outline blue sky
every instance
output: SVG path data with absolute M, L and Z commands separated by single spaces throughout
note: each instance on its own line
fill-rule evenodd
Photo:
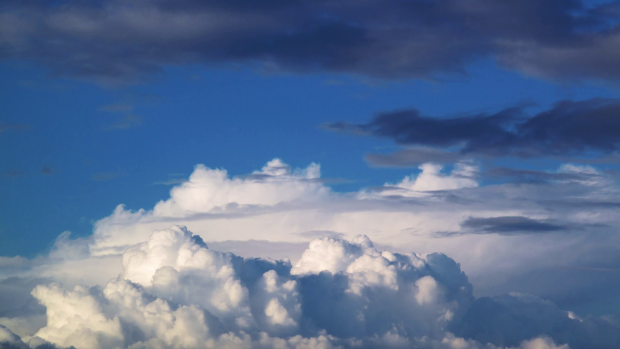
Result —
M 336 121 L 364 122 L 378 112 L 416 107 L 425 113 L 449 117 L 461 113 L 497 110 L 520 103 L 535 103 L 534 108 L 544 108 L 559 100 L 619 96 L 618 90 L 608 83 L 558 84 L 502 69 L 489 62 L 476 64 L 468 69 L 468 75 L 435 81 L 414 80 L 388 81 L 341 74 L 267 74 L 249 69 L 223 69 L 200 67 L 170 67 L 147 83 L 125 86 L 106 86 L 51 75 L 44 69 L 25 62 L 4 62 L 2 66 L 1 97 L 4 124 L 27 125 L 25 130 L 9 130 L 2 133 L 2 183 L 4 217 L 0 229 L 10 243 L 2 244 L 0 254 L 33 256 L 49 248 L 58 234 L 68 230 L 79 236 L 90 235 L 93 221 L 107 215 L 121 202 L 131 209 L 147 208 L 168 195 L 169 185 L 157 184 L 186 178 L 197 164 L 227 169 L 231 175 L 247 174 L 276 156 L 296 167 L 304 167 L 311 162 L 321 163 L 325 178 L 340 179 L 332 188 L 337 191 L 348 191 L 395 181 L 419 170 L 415 168 L 379 168 L 369 166 L 362 157 L 367 152 L 390 152 L 398 147 L 391 141 L 333 133 L 320 128 L 323 124 Z M 557 167 L 557 161 L 539 160 L 518 161 L 511 159 L 502 163 L 543 170 Z M 137 115 L 138 121 L 119 127 L 127 114 Z M 49 168 L 52 174 L 41 174 L 43 168 Z

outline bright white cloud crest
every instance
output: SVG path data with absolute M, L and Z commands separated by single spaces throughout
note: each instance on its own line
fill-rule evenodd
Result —
M 153 211 L 153 215 L 172 217 L 182 216 L 192 213 L 208 212 L 214 209 L 226 210 L 227 205 L 275 205 L 282 202 L 289 202 L 295 200 L 312 200 L 327 194 L 328 189 L 316 181 L 320 176 L 320 166 L 314 163 L 304 170 L 292 171 L 290 167 L 277 158 L 266 164 L 260 171 L 256 171 L 246 178 L 229 178 L 225 170 L 207 168 L 203 165 L 197 166 L 188 181 L 172 189 L 170 200 L 158 202 Z
M 47 309 L 47 324 L 30 339 L 32 343 L 43 340 L 61 347 L 94 348 L 258 348 L 409 347 L 416 341 L 428 342 L 429 347 L 438 347 L 455 339 L 447 330 L 451 323 L 462 316 L 473 300 L 471 285 L 456 263 L 444 255 L 404 255 L 377 251 L 367 237 L 361 236 L 350 242 L 329 238 L 314 240 L 295 268 L 285 262 L 241 258 L 234 255 L 210 250 L 199 238 L 180 225 L 154 232 L 148 241 L 129 248 L 123 255 L 124 271 L 119 277 L 107 283 L 103 289 L 78 286 L 68 290 L 57 284 L 38 285 L 31 294 Z M 543 345 L 524 341 L 523 348 L 555 348 L 542 340 Z M 5 329 L 5 342 L 23 343 L 20 339 Z M 329 263 L 320 264 L 328 257 Z
M 10 348 L 161 348 L 506 348 L 538 349 L 615 348 L 620 345 L 620 323 L 615 316 L 589 317 L 562 310 L 552 302 L 523 293 L 502 294 L 508 291 L 521 291 L 520 274 L 562 266 L 543 276 L 553 283 L 554 274 L 568 270 L 610 271 L 606 266 L 590 268 L 617 252 L 618 240 L 609 228 L 617 226 L 615 215 L 604 206 L 618 197 L 614 180 L 590 167 L 566 165 L 556 172 L 543 173 L 549 184 L 543 185 L 526 183 L 478 186 L 479 169 L 470 164 L 457 164 L 449 175 L 434 165 L 423 165 L 420 175 L 408 177 L 398 185 L 345 194 L 334 193 L 320 182 L 318 164 L 298 171 L 276 159 L 249 176 L 230 178 L 225 171 L 198 166 L 188 181 L 172 190 L 170 199 L 158 203 L 153 210 L 132 212 L 119 206 L 112 215 L 97 222 L 93 237 L 73 240 L 63 232 L 48 256 L 33 260 L 5 258 L 0 273 L 0 346 Z M 583 292 L 615 283 L 589 275 L 588 283 L 562 279 L 567 291 Z M 305 246 L 293 260 L 247 258 L 248 254 L 267 257 L 280 248 L 288 254 L 299 245 Z M 250 244 L 245 257 L 206 246 L 217 246 Z M 489 292 L 492 297 L 475 297 L 472 285 L 461 267 Z M 562 197 L 566 200 L 549 211 L 548 197 Z M 19 299 L 20 310 L 11 310 L 11 299 Z M 589 233 L 590 225 L 600 231 L 595 240 Z M 196 235 L 178 223 L 194 227 Z M 33 300 L 23 296 L 32 290 Z

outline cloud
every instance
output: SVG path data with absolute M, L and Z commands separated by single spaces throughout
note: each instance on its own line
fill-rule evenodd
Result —
M 0 325 L 0 344 L 13 348 L 73 347 L 86 349 L 107 348 L 343 348 L 476 348 L 494 349 L 507 347 L 563 349 L 570 348 L 608 348 L 620 339 L 620 323 L 613 317 L 583 319 L 569 312 L 562 311 L 553 303 L 530 295 L 516 294 L 474 299 L 471 284 L 456 262 L 443 254 L 402 254 L 376 250 L 371 240 L 361 235 L 349 241 L 325 237 L 312 241 L 302 257 L 294 266 L 285 261 L 244 258 L 210 249 L 201 238 L 180 225 L 152 233 L 148 240 L 127 249 L 122 256 L 123 272 L 104 285 L 89 288 L 79 285 L 65 288 L 57 283 L 37 285 L 31 293 L 46 309 L 46 323 L 33 335 L 20 338 L 13 330 L 18 331 L 20 324 L 16 321 L 10 324 L 13 329 Z
M 461 323 L 453 327 L 454 333 L 478 341 L 491 343 L 498 346 L 515 346 L 522 342 L 522 337 L 546 335 L 554 338 L 556 342 L 565 343 L 571 348 L 587 347 L 592 348 L 611 348 L 617 346 L 620 340 L 617 335 L 620 323 L 617 319 L 603 317 L 599 318 L 581 318 L 572 313 L 561 310 L 553 303 L 531 295 L 514 293 L 489 298 L 485 297 L 477 299 L 468 310 Z
M 391 155 L 368 155 L 367 159 L 374 165 L 400 166 L 419 163 L 437 155 L 439 163 L 459 158 L 516 157 L 527 158 L 579 156 L 614 154 L 620 149 L 620 120 L 617 116 L 620 111 L 620 101 L 613 99 L 591 99 L 582 101 L 560 101 L 549 109 L 530 115 L 520 106 L 508 108 L 495 113 L 481 113 L 451 118 L 440 118 L 427 116 L 415 109 L 404 110 L 379 114 L 367 124 L 355 125 L 340 122 L 327 125 L 328 130 L 366 135 L 392 139 L 398 144 L 413 147 Z
M 248 176 L 230 178 L 223 171 L 198 166 L 187 182 L 172 189 L 170 198 L 159 202 L 153 209 L 132 211 L 120 205 L 110 216 L 96 222 L 93 235 L 87 243 L 90 254 L 99 258 L 109 258 L 146 239 L 155 230 L 163 229 L 172 224 L 192 225 L 208 244 L 219 244 L 218 248 L 248 257 L 289 258 L 293 263 L 301 258 L 304 244 L 310 239 L 323 236 L 350 239 L 361 233 L 366 234 L 381 248 L 399 252 L 413 251 L 428 252 L 441 251 L 459 261 L 475 284 L 480 295 L 493 295 L 496 290 L 530 292 L 544 289 L 553 300 L 568 301 L 573 289 L 583 287 L 583 294 L 594 294 L 603 287 L 614 287 L 602 274 L 593 275 L 596 280 L 584 284 L 579 281 L 577 269 L 569 269 L 572 288 L 554 289 L 553 275 L 559 264 L 564 268 L 618 268 L 619 263 L 612 248 L 620 246 L 615 230 L 620 226 L 615 211 L 620 200 L 615 176 L 586 166 L 562 166 L 555 171 L 548 172 L 550 178 L 546 184 L 515 182 L 486 184 L 485 174 L 470 163 L 456 164 L 448 171 L 439 170 L 436 165 L 423 166 L 426 170 L 401 180 L 402 188 L 390 182 L 383 186 L 350 193 L 333 192 L 318 179 L 318 166 L 312 166 L 315 175 L 308 176 L 308 169 L 294 170 L 279 160 Z M 548 224 L 567 229 L 548 233 L 524 234 L 524 224 L 484 221 L 487 225 L 474 228 L 462 224 L 472 218 L 523 217 L 521 222 Z M 606 294 L 599 304 L 608 304 L 608 310 L 589 308 L 584 304 L 580 311 L 599 314 L 620 313 L 613 305 L 617 296 Z M 550 275 L 510 288 L 512 278 L 539 272 Z M 511 232 L 489 233 L 483 229 L 493 229 L 491 225 Z
M 514 169 L 503 167 L 499 167 L 497 168 L 493 168 L 485 172 L 485 175 L 492 178 L 497 178 L 506 181 L 510 181 L 514 183 L 531 183 L 548 184 L 560 181 L 585 181 L 590 180 L 596 177 L 598 173 L 589 173 L 581 171 L 562 171 L 552 172 L 521 169 Z
M 110 0 L 95 4 L 65 0 L 60 7 L 41 1 L 5 2 L 0 9 L 0 57 L 7 59 L 34 59 L 57 73 L 77 77 L 96 78 L 105 83 L 116 83 L 140 78 L 144 75 L 162 71 L 164 66 L 184 64 L 245 64 L 271 71 L 323 71 L 360 74 L 382 78 L 432 77 L 448 74 L 464 74 L 469 63 L 490 57 L 504 66 L 530 74 L 560 80 L 583 79 L 617 80 L 620 75 L 616 63 L 619 57 L 614 45 L 618 39 L 617 14 L 612 3 L 593 6 L 586 2 L 555 0 L 542 3 L 534 0 L 495 3 L 477 0 L 459 1 L 419 1 L 387 4 L 378 1 L 307 4 L 301 1 L 270 1 L 253 4 L 247 1 L 228 3 L 217 1 L 185 1 L 181 3 L 169 1 L 127 3 L 122 1 Z
M 279 159 L 274 159 L 265 165 L 260 171 L 256 171 L 244 178 L 228 178 L 226 170 L 210 169 L 201 165 L 197 166 L 188 181 L 172 189 L 170 200 L 159 202 L 154 209 L 155 215 L 176 216 L 188 211 L 195 212 L 207 212 L 215 208 L 225 211 L 228 205 L 252 206 L 263 205 L 271 206 L 279 203 L 297 200 L 315 200 L 327 194 L 329 190 L 316 180 L 320 177 L 320 166 L 312 163 L 307 169 L 294 171 Z
M 399 183 L 393 186 L 394 187 L 411 191 L 424 192 L 430 191 L 453 190 L 471 187 L 477 187 L 478 183 L 476 179 L 478 172 L 478 168 L 471 164 L 460 162 L 454 168 L 450 174 L 442 174 L 441 171 L 443 167 L 440 165 L 429 163 L 418 166 L 422 172 L 416 177 L 411 176 L 407 176 Z M 383 193 L 389 195 L 392 191 L 383 191 Z
M 173 188 L 168 199 L 160 201 L 152 209 L 132 211 L 120 205 L 111 215 L 96 222 L 92 236 L 75 239 L 63 232 L 48 253 L 33 259 L 5 259 L 0 270 L 0 322 L 30 346 L 32 337 L 44 326 L 46 339 L 65 346 L 77 343 L 133 343 L 137 347 L 193 347 L 191 339 L 220 348 L 233 342 L 242 347 L 289 347 L 318 345 L 337 347 L 493 348 L 497 345 L 477 340 L 485 333 L 458 328 L 476 301 L 474 297 L 493 297 L 513 291 L 540 295 L 581 319 L 594 318 L 596 330 L 606 334 L 618 313 L 618 281 L 609 275 L 620 268 L 617 205 L 620 200 L 616 175 L 588 166 L 564 164 L 554 171 L 536 173 L 547 182 L 486 183 L 485 174 L 470 162 L 456 163 L 446 171 L 432 164 L 396 183 L 406 183 L 403 188 L 390 184 L 357 192 L 341 193 L 330 190 L 320 178 L 319 164 L 296 170 L 276 158 L 248 176 L 231 177 L 223 170 L 197 166 L 188 181 Z M 510 346 L 561 347 L 571 339 L 535 326 L 535 331 L 511 326 L 497 330 L 514 332 Z M 52 323 L 30 292 L 36 284 L 47 288 L 40 300 L 54 309 L 71 309 L 64 302 L 92 302 L 97 306 L 79 308 L 88 313 L 67 313 Z M 575 347 L 588 347 L 593 331 L 575 331 L 584 335 Z M 542 233 L 552 225 L 567 229 Z M 175 225 L 190 225 L 196 234 Z M 99 335 L 95 329 L 100 325 L 107 329 Z M 441 237 L 437 232 L 456 232 Z M 604 344 L 614 340 L 604 336 Z
M 563 226 L 554 224 L 540 220 L 519 216 L 504 216 L 502 217 L 480 218 L 470 217 L 461 224 L 463 227 L 472 229 L 476 233 L 496 233 L 508 235 L 522 233 L 542 233 L 566 230 L 568 228 Z
M 409 148 L 397 151 L 393 153 L 385 154 L 366 154 L 364 157 L 367 162 L 372 166 L 377 167 L 405 167 L 418 166 L 422 164 L 431 162 L 440 164 L 445 163 L 454 163 L 461 159 L 461 154 L 429 148 Z

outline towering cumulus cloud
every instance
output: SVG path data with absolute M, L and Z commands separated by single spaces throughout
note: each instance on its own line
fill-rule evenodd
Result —
M 46 324 L 32 336 L 19 337 L 6 327 L 0 325 L 0 347 L 9 348 L 211 348 L 494 348 L 508 345 L 525 349 L 577 348 L 606 348 L 620 341 L 620 324 L 612 318 L 582 319 L 560 310 L 551 302 L 527 295 L 508 295 L 493 299 L 474 299 L 471 285 L 457 263 L 443 254 L 400 254 L 377 250 L 366 236 L 360 235 L 349 241 L 325 237 L 312 241 L 297 263 L 241 257 L 209 249 L 202 239 L 182 226 L 173 226 L 168 229 L 156 231 L 146 241 L 128 248 L 122 256 L 123 273 L 102 287 L 87 288 L 79 285 L 69 288 L 54 283 L 37 286 L 31 293 L 46 309 Z

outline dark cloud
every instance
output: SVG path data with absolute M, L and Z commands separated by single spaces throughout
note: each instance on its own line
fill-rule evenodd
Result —
M 568 228 L 567 227 L 540 220 L 533 219 L 521 216 L 501 216 L 503 217 L 479 218 L 471 217 L 461 223 L 461 227 L 473 230 L 476 233 L 488 234 L 489 233 L 497 233 L 501 235 L 510 235 L 534 233 L 544 233 L 565 230 Z
M 502 347 L 514 347 L 525 339 L 541 336 L 551 337 L 559 344 L 568 344 L 570 348 L 617 348 L 620 344 L 620 322 L 614 316 L 592 317 L 580 318 L 566 311 L 559 309 L 555 303 L 530 295 L 513 293 L 491 297 L 483 297 L 475 300 L 461 321 L 453 324 L 451 329 L 456 335 L 486 343 L 490 343 Z
M 371 166 L 380 167 L 405 167 L 416 166 L 427 162 L 440 163 L 452 163 L 456 162 L 462 158 L 460 154 L 452 152 L 426 148 L 406 148 L 393 153 L 383 154 L 366 154 L 364 158 Z
M 440 162 L 453 160 L 457 158 L 488 157 L 557 157 L 611 154 L 620 150 L 620 99 L 591 99 L 582 101 L 560 101 L 549 109 L 530 115 L 523 106 L 511 107 L 495 113 L 481 113 L 451 118 L 439 118 L 424 115 L 416 109 L 411 109 L 379 114 L 367 124 L 356 125 L 340 122 L 327 125 L 325 128 L 333 131 L 367 135 L 392 139 L 398 144 L 416 147 L 427 147 L 423 149 L 408 149 L 392 155 L 371 155 L 367 157 L 372 164 L 400 166 L 432 160 L 433 156 L 438 156 Z
M 485 175 L 489 178 L 496 178 L 514 183 L 537 183 L 544 184 L 559 181 L 584 181 L 597 179 L 601 176 L 596 173 L 572 172 L 551 172 L 520 169 L 514 169 L 503 167 L 499 167 L 497 168 L 493 168 L 485 172 Z
M 95 77 L 108 82 L 123 81 L 162 70 L 162 66 L 174 64 L 258 64 L 265 69 L 296 71 L 327 71 L 362 74 L 384 78 L 431 77 L 446 74 L 464 74 L 468 63 L 490 57 L 509 67 L 529 73 L 559 79 L 589 78 L 614 80 L 620 78 L 620 68 L 616 63 L 620 58 L 616 43 L 620 35 L 617 24 L 618 12 L 612 4 L 589 7 L 579 0 L 519 0 L 497 1 L 488 0 L 408 1 L 332 1 L 272 0 L 256 2 L 246 0 L 224 1 L 172 0 L 134 1 L 108 0 L 92 2 L 78 1 L 6 0 L 0 4 L 0 59 L 31 59 L 50 67 L 55 73 L 80 77 Z

